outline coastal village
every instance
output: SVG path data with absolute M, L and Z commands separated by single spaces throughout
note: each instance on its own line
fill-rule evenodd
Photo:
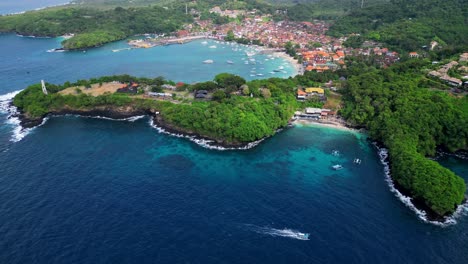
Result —
M 212 39 L 220 41 L 226 40 L 231 33 L 234 40 L 245 44 L 252 44 L 261 45 L 264 50 L 273 51 L 285 51 L 285 45 L 293 45 L 293 56 L 301 67 L 301 72 L 308 71 L 324 72 L 337 70 L 345 65 L 345 56 L 373 56 L 377 63 L 386 68 L 400 59 L 400 55 L 396 52 L 373 42 L 367 42 L 360 48 L 351 48 L 344 45 L 347 38 L 335 38 L 325 35 L 330 26 L 327 22 L 316 20 L 312 22 L 280 21 L 274 21 L 271 15 L 258 14 L 256 10 L 249 11 L 239 10 L 223 10 L 218 6 L 211 9 L 210 12 L 221 16 L 229 17 L 233 21 L 225 24 L 219 25 L 214 24 L 212 20 L 202 20 L 195 15 L 200 13 L 192 8 L 189 13 L 196 16 L 194 22 L 186 25 L 172 36 L 161 35 L 157 36 L 152 36 L 148 34 L 142 38 L 129 41 L 129 45 L 133 48 L 149 48 L 162 45 L 180 44 L 199 39 Z
M 113 52 L 136 48 L 150 48 L 158 46 L 183 44 L 191 41 L 209 39 L 217 42 L 228 41 L 232 44 L 247 47 L 254 47 L 256 53 L 268 54 L 280 52 L 295 64 L 298 75 L 308 71 L 320 73 L 338 70 L 345 66 L 345 57 L 350 56 L 372 56 L 375 61 L 383 67 L 387 67 L 399 60 L 399 54 L 373 42 L 367 42 L 360 48 L 352 48 L 345 45 L 347 38 L 335 38 L 325 35 L 331 24 L 323 21 L 304 22 L 286 21 L 274 21 L 271 15 L 258 14 L 256 10 L 247 11 L 241 10 L 223 10 L 219 7 L 213 7 L 210 12 L 220 16 L 228 17 L 231 22 L 219 25 L 214 24 L 212 20 L 201 20 L 198 10 L 191 9 L 189 13 L 195 16 L 194 22 L 186 25 L 180 30 L 171 35 L 157 35 L 145 34 L 129 41 L 130 48 L 117 49 Z M 114 82 L 86 88 L 82 87 L 65 89 L 62 93 L 84 93 L 98 95 L 105 92 L 129 94 L 146 98 L 170 101 L 175 103 L 188 102 L 195 100 L 213 100 L 213 92 L 203 89 L 193 90 L 188 88 L 191 84 L 180 83 L 167 83 L 154 87 L 131 82 L 127 83 Z M 341 106 L 339 93 L 335 93 L 347 79 L 342 76 L 339 81 L 334 84 L 331 80 L 316 87 L 295 87 L 295 95 L 298 102 L 316 102 L 324 108 L 305 107 L 300 111 L 296 111 L 294 118 L 316 120 L 333 120 L 338 122 L 337 113 Z M 230 94 L 240 96 L 251 96 L 251 94 L 243 94 L 241 89 Z M 207 60 L 202 63 L 211 64 L 213 60 Z M 248 58 L 253 55 L 246 51 Z

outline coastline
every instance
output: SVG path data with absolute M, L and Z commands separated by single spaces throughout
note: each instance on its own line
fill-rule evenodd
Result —
M 195 143 L 205 148 L 220 150 L 245 150 L 250 149 L 256 146 L 268 137 L 250 142 L 229 142 L 222 139 L 207 136 L 175 126 L 166 122 L 156 109 L 139 109 L 131 107 L 120 107 L 106 106 L 87 109 L 74 109 L 68 108 L 52 111 L 40 117 L 35 118 L 31 118 L 25 115 L 21 110 L 16 108 L 11 102 L 10 105 L 12 114 L 8 118 L 19 120 L 17 122 L 20 131 L 29 131 L 44 124 L 50 117 L 67 116 L 75 116 L 122 121 L 133 121 L 147 115 L 150 119 L 150 125 L 161 133 L 167 134 L 181 138 L 186 138 Z M 275 132 L 279 132 L 280 129 Z
M 344 120 L 338 119 L 337 121 L 331 120 L 323 120 L 303 119 L 299 118 L 295 120 L 291 122 L 291 123 L 295 125 L 312 126 L 326 127 L 350 132 L 361 132 L 354 128 L 353 128 L 346 124 Z
M 274 52 L 273 55 L 274 56 L 281 58 L 287 61 L 293 66 L 295 71 L 293 75 L 291 75 L 291 77 L 295 77 L 294 76 L 303 74 L 303 68 L 301 64 L 295 59 L 286 53 L 284 52 Z

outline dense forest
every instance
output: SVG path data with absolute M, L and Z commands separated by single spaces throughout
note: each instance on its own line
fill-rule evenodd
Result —
M 356 125 L 367 127 L 370 137 L 381 142 L 389 148 L 391 162 L 392 176 L 399 185 L 410 192 L 414 198 L 421 201 L 439 215 L 444 215 L 453 211 L 457 205 L 463 201 L 466 188 L 465 182 L 452 172 L 426 157 L 435 155 L 436 147 L 440 146 L 452 151 L 468 148 L 468 112 L 462 110 L 468 108 L 468 101 L 466 96 L 459 98 L 455 97 L 444 91 L 434 91 L 427 89 L 421 69 L 425 66 L 431 65 L 429 61 L 421 60 L 411 60 L 393 66 L 387 69 L 378 70 L 355 61 L 351 65 L 349 71 L 354 73 L 347 82 L 347 88 L 344 92 L 345 107 L 340 113 L 349 121 Z
M 298 85 L 310 86 L 315 85 L 326 78 L 337 77 L 336 74 L 323 75 L 315 73 L 308 73 L 307 75 L 287 79 L 273 78 L 266 80 L 255 80 L 248 83 L 241 77 L 230 74 L 219 74 L 212 81 L 188 85 L 181 88 L 191 91 L 203 89 L 213 91 L 213 101 L 196 101 L 178 104 L 138 98 L 123 94 L 110 94 L 93 97 L 83 93 L 76 95 L 62 95 L 57 92 L 69 87 L 82 86 L 88 87 L 92 84 L 114 81 L 127 82 L 138 82 L 143 86 L 148 84 L 151 88 L 171 81 L 161 81 L 160 77 L 153 79 L 132 77 L 127 75 L 103 77 L 89 80 L 81 80 L 74 83 L 68 82 L 62 85 L 47 84 L 49 95 L 43 95 L 40 84 L 29 86 L 14 98 L 14 104 L 21 109 L 30 117 L 41 117 L 52 111 L 68 107 L 75 109 L 84 109 L 97 106 L 114 105 L 131 105 L 144 111 L 155 108 L 159 110 L 165 121 L 177 127 L 196 132 L 198 134 L 231 142 L 250 142 L 274 134 L 277 129 L 286 125 L 295 110 L 309 105 L 322 106 L 320 102 L 314 102 L 298 103 L 295 99 L 294 91 Z
M 346 35 L 352 33 L 359 33 L 370 39 L 385 43 L 393 48 L 406 51 L 419 50 L 424 46 L 429 46 L 431 41 L 435 40 L 447 48 L 456 52 L 460 52 L 464 50 L 468 50 L 468 6 L 465 0 L 448 0 L 444 1 L 434 0 L 392 0 L 387 3 L 371 6 L 361 9 L 354 9 L 347 15 L 337 20 L 335 24 L 330 28 L 329 34 L 336 36 Z
M 44 10 L 11 16 L 0 16 L 0 32 L 16 32 L 23 35 L 48 36 L 57 36 L 75 32 L 76 36 L 63 42 L 65 49 L 78 49 L 92 47 L 109 42 L 122 39 L 136 34 L 151 33 L 170 33 L 175 31 L 180 28 L 184 23 L 191 22 L 193 18 L 185 14 L 183 9 L 177 9 L 167 10 L 161 7 L 132 8 L 126 9 L 118 7 L 110 10 L 100 10 L 81 8 L 71 8 Z

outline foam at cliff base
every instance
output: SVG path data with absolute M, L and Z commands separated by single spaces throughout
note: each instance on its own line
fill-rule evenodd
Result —
M 414 212 L 415 212 L 419 219 L 426 223 L 428 223 L 439 226 L 444 227 L 457 224 L 457 219 L 464 215 L 468 214 L 468 201 L 458 206 L 456 210 L 450 217 L 446 217 L 443 222 L 437 221 L 432 221 L 427 218 L 427 213 L 424 211 L 417 208 L 412 202 L 412 198 L 404 195 L 396 188 L 392 178 L 391 177 L 390 168 L 388 160 L 388 150 L 384 148 L 379 148 L 374 142 L 374 146 L 378 149 L 378 154 L 381 162 L 384 166 L 385 179 L 388 184 L 390 191 L 394 193 L 397 198 L 404 204 Z

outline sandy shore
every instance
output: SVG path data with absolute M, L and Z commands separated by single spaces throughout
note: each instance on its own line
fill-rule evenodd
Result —
M 302 65 L 298 63 L 298 61 L 284 52 L 275 52 L 274 51 L 273 56 L 281 58 L 288 61 L 294 68 L 295 69 L 295 73 L 292 75 L 293 77 L 296 75 L 303 74 L 303 70 Z
M 349 131 L 353 132 L 357 132 L 357 130 L 348 127 L 342 122 L 335 121 L 331 120 L 323 120 L 303 119 L 298 119 L 291 122 L 294 124 L 304 125 L 309 126 L 317 126 L 333 128 L 335 129 Z

